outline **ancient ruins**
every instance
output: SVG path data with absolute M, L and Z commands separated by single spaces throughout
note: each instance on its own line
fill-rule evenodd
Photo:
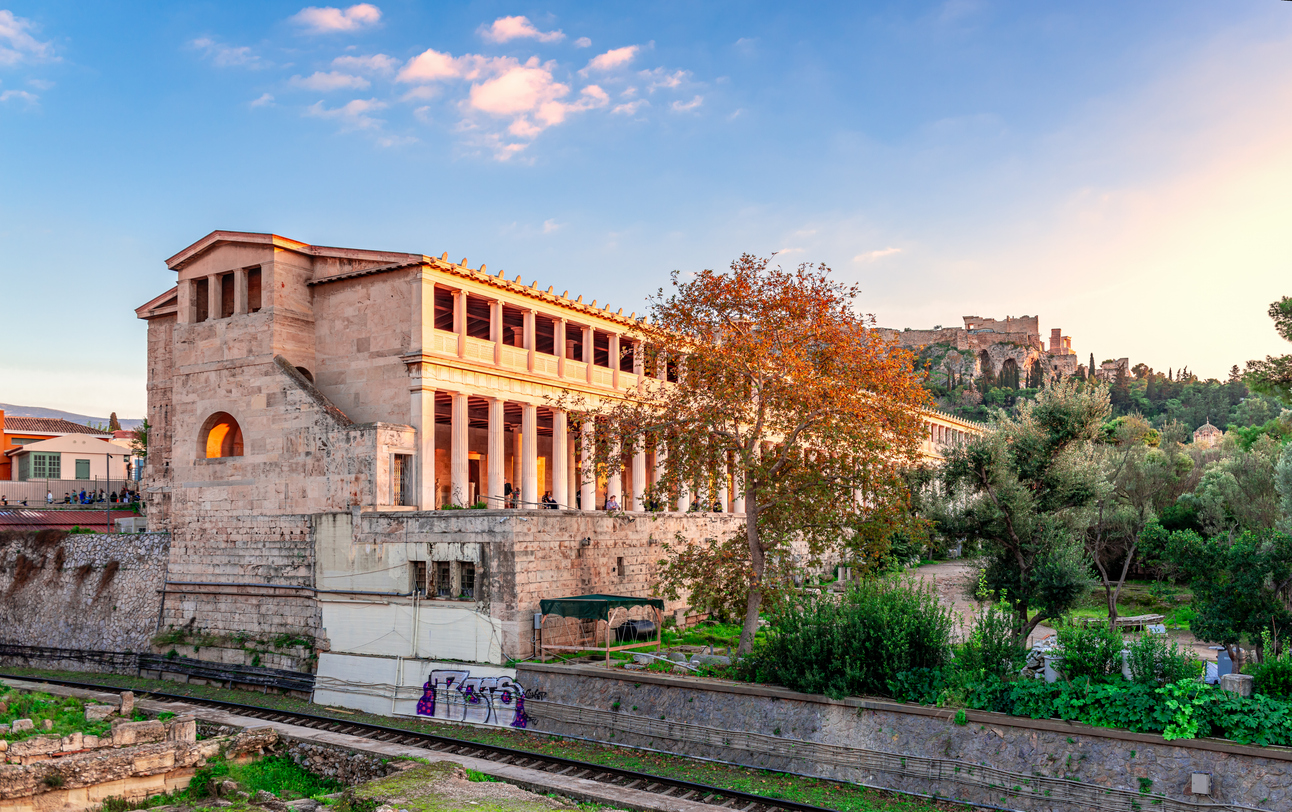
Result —
M 1007 317 L 1001 320 L 972 316 L 963 316 L 964 326 L 926 330 L 880 328 L 887 338 L 898 340 L 900 345 L 920 352 L 920 360 L 929 363 L 934 382 L 951 387 L 985 377 L 993 381 L 1008 382 L 1015 386 L 1038 386 L 1058 379 L 1088 372 L 1073 350 L 1071 337 L 1063 335 L 1060 327 L 1051 329 L 1048 350 L 1041 337 L 1038 316 Z

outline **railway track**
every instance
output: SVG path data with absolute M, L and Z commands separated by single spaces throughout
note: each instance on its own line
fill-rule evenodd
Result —
M 137 698 L 176 701 L 235 712 L 241 716 L 372 739 L 376 741 L 413 746 L 448 756 L 466 756 L 550 773 L 566 777 L 587 779 L 602 783 L 704 804 L 736 812 L 834 812 L 826 808 L 670 778 L 505 747 L 466 741 L 444 736 L 363 722 L 343 720 L 306 713 L 274 710 L 251 705 L 139 689 L 134 691 Z M 75 681 L 0 673 L 3 678 L 117 693 L 128 688 Z

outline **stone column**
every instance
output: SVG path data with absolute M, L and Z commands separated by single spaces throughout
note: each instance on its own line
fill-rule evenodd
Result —
M 489 404 L 488 441 L 488 506 L 493 509 L 505 507 L 504 495 L 505 463 L 504 437 L 505 433 L 504 414 L 504 401 L 499 398 L 491 398 Z
M 501 365 L 503 339 L 502 316 L 502 302 L 495 300 L 490 303 L 490 337 L 494 344 L 494 361 L 495 365 Z
M 684 478 L 679 484 L 679 494 L 677 507 L 679 512 L 685 513 L 689 511 L 692 499 L 689 484 Z
M 568 461 L 567 420 L 565 411 L 557 409 L 553 411 L 552 464 L 553 497 L 562 510 L 567 508 L 569 495 L 567 490 L 568 478 L 567 468 Z
M 607 475 L 607 483 L 606 496 L 607 502 L 612 495 L 621 509 L 626 509 L 623 499 L 622 486 L 622 448 L 620 438 L 612 437 L 611 447 L 608 454 L 609 460 Z
M 540 499 L 538 478 L 537 451 L 537 406 L 527 403 L 522 406 L 522 473 L 521 506 L 528 509 L 536 508 Z
M 565 374 L 566 354 L 566 335 L 567 319 L 561 318 L 555 322 L 555 331 L 554 348 L 558 357 L 557 366 L 557 373 L 558 377 L 563 378 Z
M 417 502 L 420 510 L 435 510 L 435 389 L 426 383 L 424 365 L 417 363 L 414 367 L 414 377 L 410 388 L 411 402 L 411 422 L 416 432 L 417 454 L 416 484 Z
M 207 277 L 208 285 L 208 320 L 220 319 L 221 315 L 221 288 L 219 275 L 211 275 Z
M 567 431 L 567 443 L 564 451 L 567 461 L 567 487 L 568 509 L 575 509 L 575 495 L 580 493 L 578 457 L 578 440 Z
M 523 477 L 522 462 L 523 458 L 522 435 L 521 427 L 517 425 L 512 434 L 512 467 L 510 473 L 510 480 L 513 486 L 513 493 L 518 503 Z
M 634 511 L 642 511 L 646 510 L 644 498 L 646 481 L 646 463 L 645 440 L 644 435 L 638 435 L 632 459 L 632 505 L 630 509 Z
M 234 272 L 234 315 L 240 315 L 247 314 L 249 310 L 248 303 L 248 273 L 247 269 L 239 269 Z
M 469 498 L 468 475 L 469 470 L 468 459 L 468 416 L 467 411 L 468 399 L 466 394 L 454 392 L 452 396 L 451 421 L 451 475 L 450 502 L 465 508 Z
M 591 384 L 593 380 L 593 375 L 595 352 L 593 344 L 594 332 L 593 328 L 586 325 L 583 329 L 583 360 L 586 366 L 586 379 L 587 383 Z
M 725 456 L 718 466 L 715 475 L 718 500 L 721 507 L 721 512 L 725 513 L 729 512 L 729 487 L 728 466 Z
M 612 388 L 619 390 L 620 362 L 620 337 L 618 333 L 614 333 L 610 335 L 609 344 L 609 361 L 612 372 Z
M 732 508 L 732 512 L 736 514 L 744 514 L 746 509 L 745 504 L 746 499 L 744 489 L 744 485 L 737 474 L 732 476 L 732 483 L 734 494 Z
M 581 511 L 592 511 L 596 509 L 596 473 L 593 459 L 595 446 L 594 421 L 586 417 L 582 422 L 580 432 L 581 460 L 580 501 Z
M 526 309 L 524 312 L 523 331 L 523 337 L 524 347 L 527 351 L 527 371 L 531 373 L 534 372 L 535 366 L 536 344 L 535 336 L 536 326 L 536 312 L 532 309 Z
M 667 460 L 667 448 L 666 443 L 662 440 L 658 440 L 656 446 L 654 471 L 653 476 L 653 484 L 658 486 L 664 476 L 665 464 Z M 664 511 L 668 511 L 671 507 L 671 501 L 666 494 L 660 494 L 660 499 L 663 501 L 661 506 Z
M 459 358 L 466 358 L 466 330 L 467 320 L 466 315 L 467 293 L 463 291 L 455 291 L 453 295 L 454 311 L 454 326 L 457 337 L 457 354 Z

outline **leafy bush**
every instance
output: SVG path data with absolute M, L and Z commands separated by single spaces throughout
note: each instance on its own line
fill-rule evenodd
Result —
M 1202 663 L 1193 653 L 1173 642 L 1168 642 L 1164 636 L 1150 633 L 1144 633 L 1128 645 L 1127 661 L 1132 680 L 1137 684 L 1156 687 L 1196 677 L 1201 673 Z
M 1254 691 L 1271 697 L 1292 698 L 1292 646 L 1284 650 L 1281 655 L 1276 656 L 1272 653 L 1274 648 L 1267 633 L 1264 648 L 1264 656 L 1261 663 L 1252 670 L 1254 681 Z
M 1123 639 L 1120 633 L 1102 624 L 1095 624 L 1090 626 L 1067 625 L 1057 629 L 1058 642 L 1062 652 L 1062 659 L 1059 668 L 1066 679 L 1072 680 L 1084 677 L 1094 682 L 1106 681 L 1111 677 L 1121 678 Z
M 1001 601 L 980 610 L 969 638 L 961 648 L 956 661 L 957 670 L 970 677 L 981 678 L 990 676 L 1003 681 L 1016 677 L 1024 661 L 1025 653 L 1018 643 L 1017 617 L 1009 602 Z
M 876 579 L 859 580 L 840 596 L 802 595 L 788 600 L 771 615 L 767 639 L 755 652 L 749 667 L 758 681 L 778 683 L 795 690 L 838 697 L 848 695 L 890 695 L 890 682 L 912 669 L 937 669 L 950 661 L 953 623 L 950 610 L 942 606 L 935 591 L 909 579 Z

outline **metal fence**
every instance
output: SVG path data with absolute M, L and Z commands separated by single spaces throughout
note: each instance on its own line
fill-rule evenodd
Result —
M 13 480 L 0 480 L 0 496 L 5 497 L 10 505 L 21 505 L 24 499 L 29 507 L 44 506 L 47 502 L 47 495 L 52 494 L 54 504 L 63 504 L 65 499 L 77 495 L 76 503 L 80 504 L 79 497 L 83 490 L 87 495 L 101 491 L 108 497 L 115 491 L 120 499 L 123 489 L 136 494 L 141 483 L 120 478 L 108 479 L 98 478 L 94 479 L 31 479 L 23 481 Z

